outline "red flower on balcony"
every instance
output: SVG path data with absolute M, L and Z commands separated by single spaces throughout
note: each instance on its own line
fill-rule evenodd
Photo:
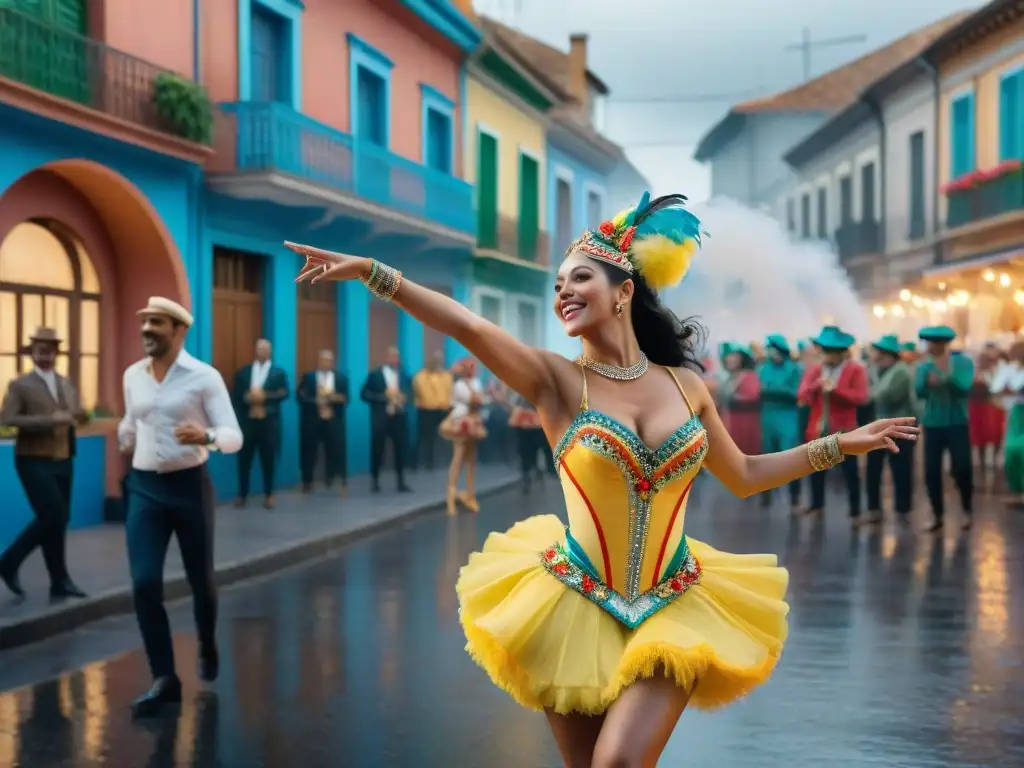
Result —
M 944 185 L 941 190 L 945 195 L 966 191 L 1009 174 L 1020 172 L 1022 167 L 1022 161 L 1018 159 L 1009 159 L 1001 162 L 992 168 L 975 170 L 962 175 Z

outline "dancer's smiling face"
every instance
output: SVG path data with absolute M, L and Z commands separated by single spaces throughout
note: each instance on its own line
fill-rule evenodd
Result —
M 569 337 L 586 336 L 588 332 L 607 322 L 622 322 L 628 317 L 630 301 L 633 295 L 633 283 L 626 272 L 604 264 L 580 252 L 575 252 L 567 256 L 560 267 L 554 284 L 555 294 L 553 305 L 555 313 L 562 321 Z M 615 307 L 621 304 L 623 308 L 621 318 Z

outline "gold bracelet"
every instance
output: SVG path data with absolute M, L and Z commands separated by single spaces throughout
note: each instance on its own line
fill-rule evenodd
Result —
M 402 281 L 402 273 L 399 271 L 376 260 L 372 260 L 370 275 L 362 281 L 374 296 L 379 299 L 387 302 L 391 301 L 399 289 Z
M 839 432 L 813 440 L 807 444 L 808 459 L 815 472 L 826 470 L 839 464 L 846 458 L 839 447 Z

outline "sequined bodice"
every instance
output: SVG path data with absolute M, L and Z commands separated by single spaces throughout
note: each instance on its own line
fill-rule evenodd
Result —
M 686 498 L 707 451 L 707 433 L 695 414 L 655 450 L 646 445 L 633 430 L 597 410 L 582 409 L 553 452 L 565 495 L 569 520 L 567 543 L 606 586 L 631 601 L 677 570 L 686 550 L 683 532 Z

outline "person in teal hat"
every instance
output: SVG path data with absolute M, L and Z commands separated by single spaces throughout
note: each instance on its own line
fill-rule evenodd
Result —
M 729 344 L 723 361 L 727 376 L 720 387 L 719 398 L 722 420 L 728 432 L 741 451 L 749 455 L 760 453 L 762 448 L 760 413 L 760 382 L 756 372 L 753 354 L 749 348 L 738 344 Z
M 812 340 L 821 351 L 821 362 L 811 366 L 804 373 L 798 396 L 801 401 L 811 405 L 810 418 L 805 437 L 810 440 L 835 433 L 850 432 L 857 429 L 857 407 L 868 399 L 868 379 L 864 367 L 850 358 L 849 350 L 855 341 L 854 337 L 833 326 L 827 326 Z M 842 462 L 841 467 L 847 488 L 851 524 L 855 527 L 861 524 L 860 519 L 861 505 L 859 467 L 857 462 Z M 822 514 L 825 501 L 825 472 L 817 472 L 811 475 L 811 504 L 807 514 Z
M 801 365 L 792 359 L 790 346 L 785 338 L 774 334 L 767 337 L 764 344 L 765 359 L 758 367 L 761 398 L 761 426 L 763 449 L 765 453 L 787 450 L 801 443 L 797 400 L 802 374 Z M 791 507 L 794 512 L 799 510 L 801 484 L 798 478 L 789 484 Z M 762 505 L 770 505 L 772 492 L 762 493 Z
M 950 343 L 956 338 L 956 332 L 950 326 L 932 326 L 919 330 L 919 338 L 926 343 L 928 357 L 919 363 L 916 372 L 915 386 L 917 398 L 925 404 L 921 421 L 924 432 L 925 485 L 935 519 L 928 530 L 936 531 L 944 527 L 943 459 L 946 452 L 950 455 L 952 473 L 959 492 L 963 515 L 962 529 L 970 528 L 972 519 L 973 473 L 968 414 L 968 400 L 974 379 L 974 363 L 968 355 L 951 355 Z
M 910 368 L 901 358 L 903 348 L 896 335 L 885 335 L 871 345 L 872 364 L 869 369 L 870 391 L 878 418 L 916 416 L 914 396 L 914 376 Z M 887 454 L 894 487 L 894 507 L 898 520 L 903 524 L 907 524 L 912 506 L 912 479 L 913 457 L 912 446 L 900 443 L 898 452 Z M 882 521 L 881 482 L 885 460 L 880 454 L 877 458 L 868 457 L 866 470 L 867 522 L 878 523 Z

